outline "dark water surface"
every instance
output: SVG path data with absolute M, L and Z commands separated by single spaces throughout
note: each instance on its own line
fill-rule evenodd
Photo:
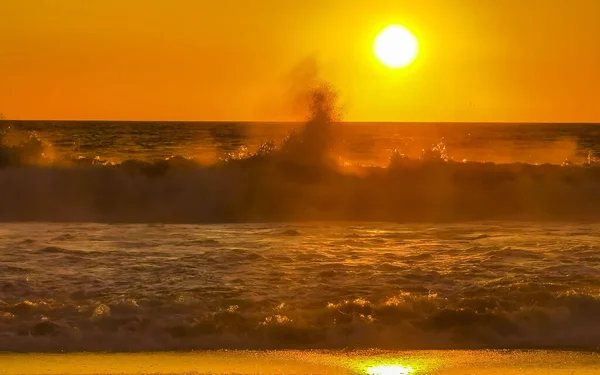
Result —
M 386 165 L 392 150 L 397 149 L 411 156 L 416 156 L 424 149 L 443 141 L 451 158 L 458 161 L 466 160 L 500 162 L 550 163 L 559 164 L 567 158 L 577 161 L 583 160 L 591 150 L 600 154 L 600 126 L 593 124 L 532 124 L 388 123 L 345 123 L 334 125 L 334 139 L 336 155 L 351 162 Z M 36 131 L 41 139 L 51 144 L 56 154 L 64 156 L 74 154 L 116 161 L 122 161 L 127 159 L 152 160 L 175 156 L 197 157 L 201 160 L 212 161 L 225 154 L 238 151 L 244 146 L 252 152 L 262 143 L 269 140 L 281 141 L 291 130 L 299 128 L 303 124 L 249 123 L 221 123 L 199 122 L 180 123 L 150 122 L 67 122 L 45 121 L 2 121 L 0 127 L 10 126 L 23 132 Z

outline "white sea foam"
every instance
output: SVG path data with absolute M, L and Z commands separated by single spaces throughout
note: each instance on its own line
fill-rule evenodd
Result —
M 0 350 L 113 350 L 237 349 L 371 348 L 409 349 L 422 348 L 588 348 L 600 346 L 600 284 L 599 227 L 593 224 L 492 223 L 409 225 L 375 223 L 333 224 L 128 225 L 82 224 L 5 224 L 0 231 Z

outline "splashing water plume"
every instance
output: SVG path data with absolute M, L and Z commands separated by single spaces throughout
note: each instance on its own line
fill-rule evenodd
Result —
M 384 151 L 374 148 L 374 153 L 386 154 L 388 165 L 348 162 L 337 153 L 341 146 L 347 146 L 340 123 L 342 116 L 338 93 L 332 86 L 315 78 L 313 69 L 309 69 L 309 90 L 299 90 L 298 102 L 304 105 L 308 114 L 306 122 L 279 141 L 268 139 L 255 147 L 246 146 L 238 130 L 221 125 L 210 134 L 226 151 L 213 163 L 175 153 L 155 161 L 133 158 L 115 161 L 95 155 L 83 155 L 77 152 L 59 154 L 35 132 L 18 132 L 9 125 L 1 135 L 0 154 L 0 183 L 5 193 L 0 195 L 0 221 L 39 221 L 159 222 L 180 223 L 333 220 L 399 221 L 528 220 L 596 219 L 600 217 L 600 199 L 595 192 L 600 186 L 600 167 L 591 149 L 582 164 L 574 161 L 573 141 L 554 141 L 562 161 L 557 164 L 544 164 L 516 162 L 496 163 L 455 157 L 444 135 L 428 147 L 422 147 L 408 139 L 401 140 L 403 147 Z M 538 150 L 530 154 L 543 160 L 544 154 Z M 227 139 L 236 140 L 237 150 L 227 143 Z M 183 125 L 176 129 L 182 132 L 189 131 Z M 220 131 L 227 135 L 223 141 Z

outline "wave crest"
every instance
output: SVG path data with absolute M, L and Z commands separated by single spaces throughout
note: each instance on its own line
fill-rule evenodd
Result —
M 217 164 L 206 165 L 192 158 L 177 156 L 154 162 L 131 160 L 115 163 L 96 157 L 51 158 L 51 149 L 34 133 L 9 143 L 12 133 L 4 132 L 0 152 L 0 189 L 1 221 L 37 220 L 41 221 L 148 222 L 234 222 L 312 220 L 409 221 L 443 221 L 509 219 L 527 220 L 598 219 L 600 215 L 600 199 L 597 194 L 600 183 L 600 167 L 591 152 L 581 166 L 566 161 L 563 165 L 499 164 L 462 161 L 454 161 L 443 141 L 423 150 L 420 157 L 412 159 L 397 149 L 391 154 L 387 168 L 338 162 L 332 152 L 335 141 L 332 124 L 340 119 L 337 93 L 329 85 L 321 85 L 314 90 L 309 103 L 310 116 L 303 129 L 292 133 L 280 144 L 268 140 L 254 152 L 244 149 L 224 157 Z
M 408 349 L 551 348 L 587 348 L 600 346 L 600 326 L 596 318 L 600 310 L 600 302 L 595 296 L 576 294 L 554 294 L 538 290 L 523 290 L 522 294 L 459 300 L 442 298 L 435 294 L 403 294 L 375 302 L 359 299 L 299 309 L 284 304 L 262 309 L 234 305 L 213 311 L 197 299 L 186 303 L 125 300 L 89 306 L 79 299 L 77 308 L 67 305 L 27 301 L 13 305 L 0 306 L 0 328 L 8 339 L 0 341 L 0 350 L 44 350 L 118 350 L 245 349 L 320 349 L 363 348 Z
M 600 168 L 579 166 L 564 167 L 555 165 L 501 164 L 410 159 L 402 156 L 392 159 L 388 168 L 375 167 L 339 166 L 322 163 L 296 163 L 284 154 L 261 155 L 211 166 L 202 166 L 189 159 L 175 158 L 154 163 L 129 161 L 110 167 L 90 165 L 66 168 L 58 167 L 5 168 L 0 170 L 0 220 L 127 222 L 225 222 L 315 220 L 437 221 L 507 219 L 527 220 L 532 219 L 598 219 L 600 215 L 600 199 L 597 194 L 600 183 Z

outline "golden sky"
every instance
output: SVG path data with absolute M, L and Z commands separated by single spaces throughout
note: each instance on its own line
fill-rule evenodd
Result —
M 339 88 L 348 121 L 547 121 L 600 122 L 600 0 L 103 0 L 0 0 L 0 112 L 13 119 L 48 119 L 282 121 L 300 119 L 290 103 L 294 91 L 313 70 Z M 399 23 L 410 29 L 420 41 L 420 56 L 408 69 L 390 71 L 375 60 L 371 48 L 376 33 L 390 23 Z

